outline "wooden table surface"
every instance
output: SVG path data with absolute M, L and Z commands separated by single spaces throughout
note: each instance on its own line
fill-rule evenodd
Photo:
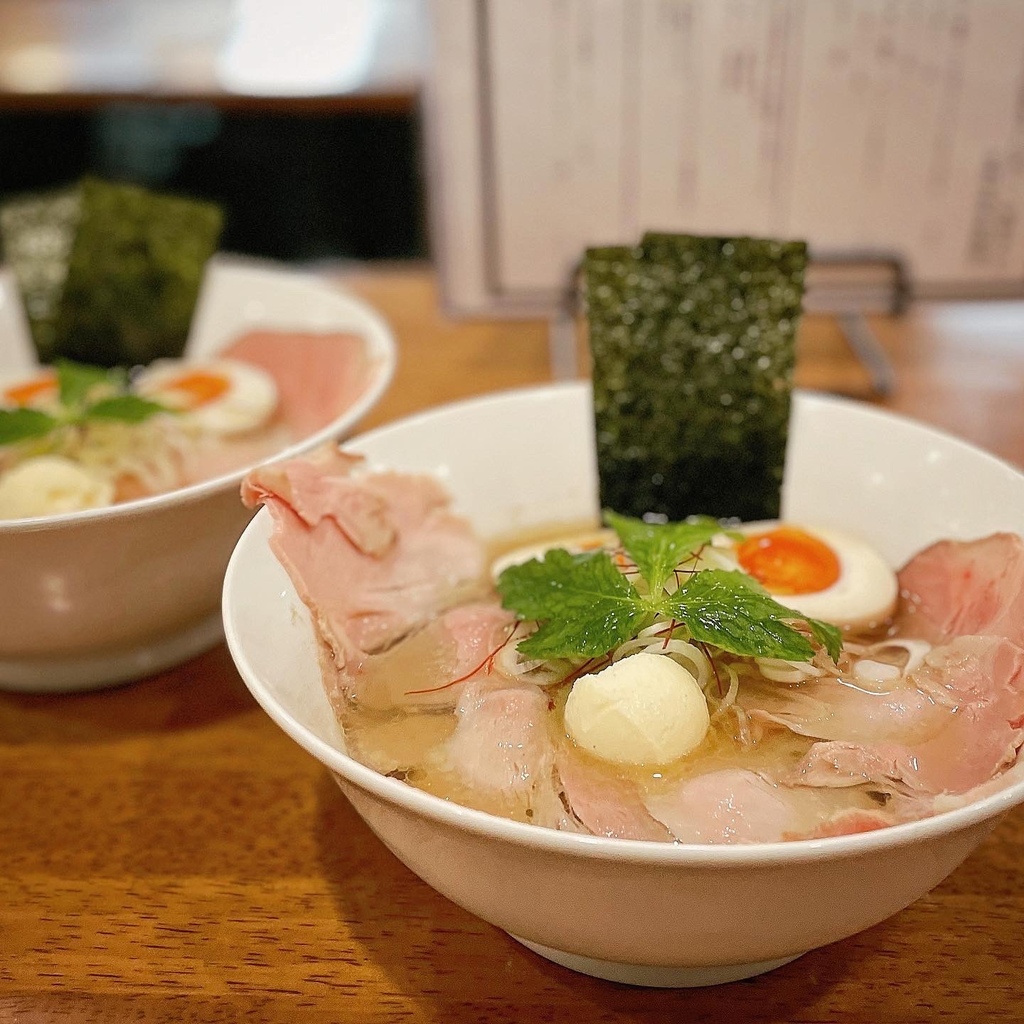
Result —
M 982 847 L 935 891 L 886 922 L 759 978 L 705 990 L 645 990 L 594 980 L 552 965 L 437 895 L 400 864 L 356 817 L 325 770 L 281 732 L 250 698 L 223 645 L 172 671 L 124 687 L 90 694 L 40 697 L 0 694 L 0 1024 L 57 1022 L 610 1021 L 902 1022 L 1024 1020 L 1024 809 L 1008 815 Z M 917 307 L 901 320 L 873 322 L 895 368 L 897 388 L 885 404 L 948 429 L 1024 466 L 1024 303 Z M 401 363 L 392 390 L 366 422 L 367 427 L 458 397 L 550 379 L 548 337 L 543 323 L 456 323 L 439 312 L 430 273 L 420 268 L 357 271 L 347 280 L 391 321 L 401 346 Z M 864 376 L 829 320 L 806 319 L 801 330 L 798 383 L 863 394 Z

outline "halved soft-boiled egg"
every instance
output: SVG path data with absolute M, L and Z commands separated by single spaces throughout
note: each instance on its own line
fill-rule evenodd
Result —
M 36 371 L 17 375 L 8 375 L 0 377 L 0 407 L 7 408 L 27 407 L 32 408 L 45 408 L 57 402 L 59 395 L 59 387 L 56 372 L 49 368 L 42 368 Z
M 849 629 L 868 628 L 883 622 L 894 610 L 898 595 L 897 575 L 875 549 L 858 537 L 832 528 L 773 522 L 746 524 L 739 528 L 744 537 L 735 544 L 734 551 L 739 567 L 759 581 L 778 602 L 805 615 Z
M 261 426 L 271 418 L 278 404 L 278 390 L 273 377 L 258 366 L 236 360 L 220 359 L 202 363 L 192 363 L 169 359 L 156 361 L 139 373 L 132 384 L 136 393 L 182 414 L 201 429 L 224 435 L 243 433 Z

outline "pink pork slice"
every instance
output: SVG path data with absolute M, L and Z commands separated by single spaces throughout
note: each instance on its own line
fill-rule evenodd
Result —
M 816 839 L 858 834 L 877 830 L 894 824 L 893 819 L 883 813 L 855 808 L 840 812 L 805 833 L 794 833 L 785 835 L 786 840 L 805 839 Z
M 928 694 L 906 681 L 886 692 L 871 692 L 830 676 L 818 679 L 811 679 L 794 686 L 768 682 L 751 684 L 740 688 L 737 704 L 745 710 L 752 721 L 781 726 L 799 735 L 818 739 L 854 742 L 911 741 L 934 733 L 944 720 L 945 713 Z
M 689 778 L 665 793 L 647 796 L 645 803 L 650 813 L 669 830 L 677 840 L 686 843 L 726 844 L 781 841 L 798 827 L 799 819 L 784 790 L 746 769 L 726 768 Z
M 573 815 L 593 834 L 614 838 L 640 840 L 671 841 L 673 837 L 667 828 L 653 817 L 644 804 L 635 784 L 618 776 L 614 769 L 602 765 L 591 759 L 585 759 L 568 744 L 556 754 L 557 771 L 566 801 Z
M 382 710 L 397 708 L 454 708 L 461 697 L 462 690 L 470 681 L 488 675 L 492 656 L 510 636 L 515 618 L 494 601 L 482 601 L 458 606 L 442 613 L 380 653 L 366 654 L 344 666 L 337 666 L 337 681 L 344 695 L 362 706 Z
M 506 685 L 479 680 L 465 686 L 456 709 L 457 725 L 447 744 L 447 755 L 451 766 L 473 790 L 499 806 L 497 810 L 518 816 L 535 803 L 550 803 L 549 792 L 553 787 L 552 779 L 554 747 L 547 726 L 549 707 L 547 694 L 532 684 Z
M 982 539 L 970 541 L 943 540 L 930 546 L 911 559 L 898 575 L 901 594 L 911 608 L 902 631 L 907 636 L 919 635 L 934 642 L 942 642 L 957 636 L 972 634 L 1002 636 L 1024 647 L 1024 539 L 1010 533 L 997 533 Z
M 276 381 L 279 393 L 279 415 L 299 437 L 306 436 L 326 426 L 359 398 L 368 387 L 370 363 L 366 341 L 358 335 L 344 332 L 310 332 L 254 330 L 240 336 L 221 351 L 220 355 L 255 365 L 267 371 Z
M 275 520 L 271 547 L 288 572 L 299 595 L 310 608 L 338 664 L 383 649 L 484 586 L 485 555 L 468 522 L 450 512 L 448 497 L 439 483 L 429 476 L 393 473 L 359 474 L 362 460 L 327 445 L 309 456 L 259 468 L 248 475 L 242 486 L 242 500 L 250 507 L 264 502 Z
M 784 785 L 753 771 L 736 767 L 720 769 L 684 780 L 663 793 L 645 796 L 645 803 L 651 814 L 680 842 L 710 844 L 740 844 L 787 841 L 845 835 L 881 828 L 896 822 L 891 814 L 866 809 L 837 807 L 835 800 L 823 793 Z
M 1024 740 L 1024 650 L 1002 637 L 965 636 L 934 650 L 913 676 L 920 687 L 933 693 L 947 708 L 943 726 L 928 738 L 912 744 L 885 742 L 870 744 L 830 740 L 813 745 L 794 773 L 795 783 L 819 787 L 857 785 L 869 782 L 890 790 L 895 783 L 909 792 L 932 795 L 962 793 L 982 785 L 1013 762 Z

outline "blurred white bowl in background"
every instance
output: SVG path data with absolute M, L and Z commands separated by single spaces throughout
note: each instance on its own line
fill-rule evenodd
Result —
M 138 678 L 182 662 L 222 640 L 220 597 L 223 575 L 232 547 L 252 515 L 240 502 L 239 484 L 249 466 L 169 493 L 93 510 L 0 522 L 0 564 L 4 581 L 0 594 L 0 689 L 28 692 L 53 692 L 96 688 Z M 217 256 L 208 265 L 186 349 L 186 358 L 208 358 L 246 330 L 346 331 L 360 334 L 367 343 L 370 371 L 363 393 L 323 428 L 283 449 L 274 457 L 288 457 L 349 434 L 364 415 L 380 400 L 394 373 L 398 351 L 388 325 L 373 309 L 321 276 L 262 263 Z M 35 358 L 10 276 L 0 277 L 0 372 L 30 369 Z

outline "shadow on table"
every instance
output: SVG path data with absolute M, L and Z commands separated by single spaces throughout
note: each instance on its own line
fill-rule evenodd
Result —
M 526 1019 L 601 1021 L 675 1018 L 691 1021 L 711 1020 L 776 1021 L 817 1020 L 829 1009 L 831 990 L 849 984 L 861 961 L 879 954 L 854 939 L 809 954 L 769 975 L 714 988 L 682 990 L 636 988 L 579 975 L 535 955 L 500 930 L 476 918 L 444 898 L 415 876 L 378 841 L 340 792 L 326 772 L 318 786 L 318 835 L 320 863 L 339 915 L 359 945 L 351 951 L 386 974 L 392 993 L 428 1007 L 430 1018 L 520 1022 Z M 875 936 L 889 926 L 883 923 L 871 932 Z M 869 945 L 885 948 L 884 938 Z
M 188 729 L 219 722 L 257 707 L 241 680 L 224 644 L 220 644 L 183 665 L 137 681 L 91 692 L 41 695 L 0 692 L 0 743 L 14 744 L 40 742 L 86 743 L 139 735 Z

